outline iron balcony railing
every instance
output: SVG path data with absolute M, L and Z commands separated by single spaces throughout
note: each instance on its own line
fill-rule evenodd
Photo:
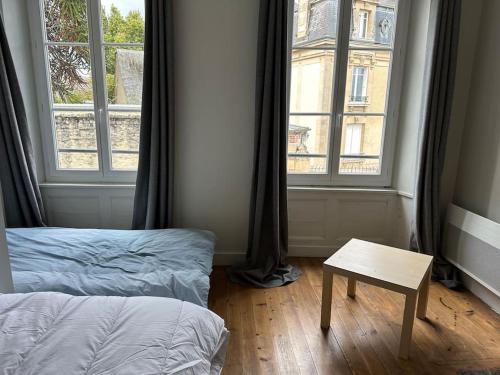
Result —
M 351 95 L 349 98 L 350 102 L 353 103 L 367 103 L 368 101 L 368 96 L 363 96 Z

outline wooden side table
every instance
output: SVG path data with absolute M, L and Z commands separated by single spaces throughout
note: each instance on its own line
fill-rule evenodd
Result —
M 433 257 L 426 255 L 360 240 L 352 239 L 323 263 L 323 281 L 321 319 L 321 328 L 328 329 L 330 325 L 331 311 L 333 273 L 348 277 L 347 295 L 354 298 L 357 280 L 404 294 L 406 296 L 399 352 L 399 357 L 407 360 L 411 342 L 412 330 L 414 321 L 415 311 L 419 319 L 425 319 L 426 313 Z

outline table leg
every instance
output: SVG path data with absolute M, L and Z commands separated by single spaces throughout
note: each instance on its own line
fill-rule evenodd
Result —
M 426 275 L 422 286 L 419 292 L 418 302 L 417 309 L 417 317 L 420 319 L 425 320 L 426 316 L 427 307 L 429 294 L 429 290 L 431 275 L 431 269 L 430 267 Z
M 348 277 L 347 290 L 347 294 L 349 297 L 353 298 L 355 297 L 356 289 L 356 280 L 350 277 Z
M 321 318 L 321 329 L 328 329 L 330 325 L 331 313 L 332 296 L 332 292 L 333 272 L 324 267 L 323 270 L 323 282 L 322 295 Z
M 406 294 L 404 313 L 400 343 L 399 353 L 399 357 L 404 359 L 408 358 L 410 346 L 411 344 L 412 332 L 415 314 L 415 310 L 417 298 L 417 292 Z

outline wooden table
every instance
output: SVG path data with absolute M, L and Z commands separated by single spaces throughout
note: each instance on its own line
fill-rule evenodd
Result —
M 357 280 L 404 294 L 406 296 L 399 352 L 399 357 L 407 359 L 408 357 L 416 307 L 418 319 L 425 319 L 428 299 L 429 283 L 431 275 L 433 257 L 431 256 L 355 239 L 351 239 L 347 244 L 340 249 L 323 263 L 323 286 L 322 295 L 321 326 L 324 330 L 329 328 L 331 316 L 332 288 L 333 273 L 348 277 L 347 295 L 354 298 Z

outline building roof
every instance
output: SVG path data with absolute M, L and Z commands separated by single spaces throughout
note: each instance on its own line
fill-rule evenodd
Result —
M 322 40 L 335 40 L 337 29 L 338 0 L 309 0 L 307 31 L 306 35 L 297 39 L 298 0 L 295 0 L 294 19 L 293 42 L 293 46 L 306 46 Z M 375 27 L 374 34 L 374 40 L 370 41 L 379 44 L 390 44 L 392 41 L 392 32 L 388 34 L 388 27 L 392 31 L 395 19 L 394 18 L 395 0 L 378 0 L 374 23 Z
M 289 124 L 289 133 L 297 133 L 302 134 L 306 133 L 311 130 L 311 128 L 304 126 Z

